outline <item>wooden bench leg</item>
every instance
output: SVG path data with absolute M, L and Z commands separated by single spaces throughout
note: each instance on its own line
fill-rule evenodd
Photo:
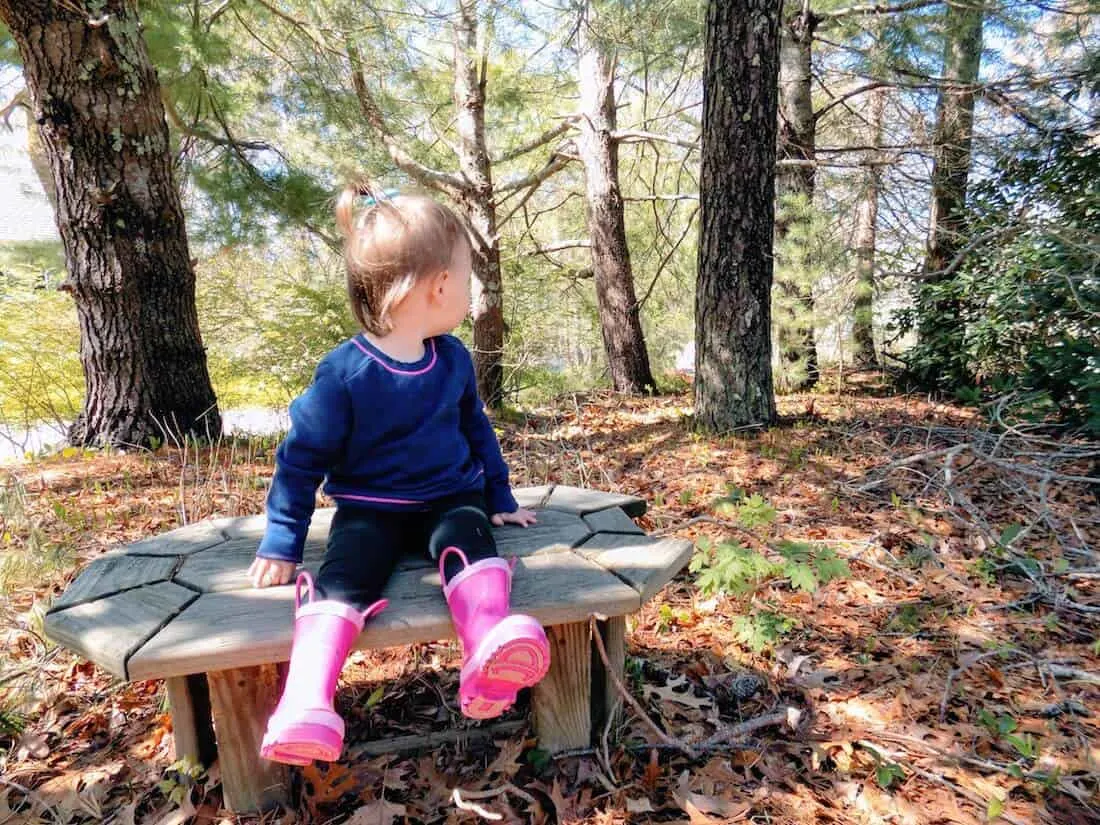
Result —
M 288 777 L 285 766 L 259 758 L 259 751 L 268 718 L 279 698 L 279 676 L 277 664 L 265 664 L 260 666 L 211 672 L 206 675 L 218 741 L 219 762 L 226 808 L 237 813 L 261 811 L 287 802 Z
M 208 685 L 204 674 L 194 674 L 165 680 L 166 691 L 171 711 L 176 760 L 188 759 L 208 768 L 217 757 L 217 747 L 213 729 Z
M 601 733 L 608 716 L 617 712 L 620 697 L 589 637 L 589 623 L 582 622 L 546 628 L 551 650 L 551 667 L 546 677 L 533 688 L 532 698 L 535 726 L 540 748 L 555 753 L 572 749 L 589 747 Z M 613 617 L 599 624 L 609 660 L 621 678 L 625 657 L 625 617 Z

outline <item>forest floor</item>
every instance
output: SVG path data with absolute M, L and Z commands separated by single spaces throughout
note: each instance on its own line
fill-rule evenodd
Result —
M 633 493 L 650 502 L 645 529 L 695 540 L 702 549 L 695 562 L 629 623 L 629 687 L 652 726 L 630 707 L 604 747 L 552 760 L 532 740 L 523 706 L 512 711 L 498 736 L 480 737 L 442 701 L 456 692 L 458 651 L 452 642 L 353 655 L 338 701 L 349 721 L 350 761 L 296 772 L 293 808 L 266 817 L 268 822 L 517 822 L 858 823 L 1100 823 L 1100 554 L 1100 492 L 1095 484 L 1098 448 L 1033 427 L 990 427 L 976 412 L 910 396 L 850 392 L 781 398 L 779 426 L 719 439 L 693 434 L 687 394 L 642 400 L 599 394 L 566 397 L 551 407 L 505 417 L 501 438 L 518 486 L 553 481 Z M 0 731 L 0 823 L 160 825 L 233 821 L 222 809 L 217 769 L 192 771 L 174 761 L 163 689 L 157 681 L 123 684 L 42 638 L 42 611 L 81 566 L 112 547 L 203 518 L 261 511 L 274 445 L 270 440 L 226 443 L 210 449 L 119 455 L 75 451 L 0 472 Z M 468 726 L 474 735 L 415 754 L 375 754 L 361 742 Z

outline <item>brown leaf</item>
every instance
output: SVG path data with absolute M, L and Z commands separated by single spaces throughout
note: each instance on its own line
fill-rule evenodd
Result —
M 712 825 L 718 822 L 732 822 L 744 818 L 752 808 L 751 802 L 738 802 L 692 791 L 690 787 L 690 776 L 688 771 L 684 771 L 680 776 L 676 787 L 673 791 L 673 797 L 688 816 L 692 825 Z M 719 818 L 714 819 L 711 814 Z
M 396 818 L 406 816 L 406 806 L 383 799 L 379 799 L 368 803 L 357 809 L 347 821 L 347 825 L 391 825 Z
M 355 789 L 358 780 L 345 765 L 338 763 L 331 764 L 323 772 L 318 768 L 316 762 L 302 768 L 302 774 L 307 784 L 305 798 L 311 811 L 316 814 L 319 806 L 336 803 L 345 794 Z

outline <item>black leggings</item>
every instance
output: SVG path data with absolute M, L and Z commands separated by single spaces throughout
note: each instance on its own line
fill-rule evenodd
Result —
M 468 493 L 449 497 L 432 503 L 428 510 L 410 511 L 384 511 L 345 506 L 338 508 L 331 525 L 325 557 L 316 580 L 316 597 L 335 600 L 364 609 L 378 599 L 401 556 L 407 553 L 423 553 L 425 548 L 435 562 L 447 547 L 459 547 L 471 562 L 498 556 L 482 493 Z M 461 560 L 453 553 L 444 564 L 447 581 L 462 568 Z

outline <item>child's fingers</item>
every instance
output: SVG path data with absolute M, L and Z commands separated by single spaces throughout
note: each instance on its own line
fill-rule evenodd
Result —
M 505 522 L 505 518 L 503 514 L 493 514 L 490 520 L 493 525 L 498 527 L 502 526 Z

